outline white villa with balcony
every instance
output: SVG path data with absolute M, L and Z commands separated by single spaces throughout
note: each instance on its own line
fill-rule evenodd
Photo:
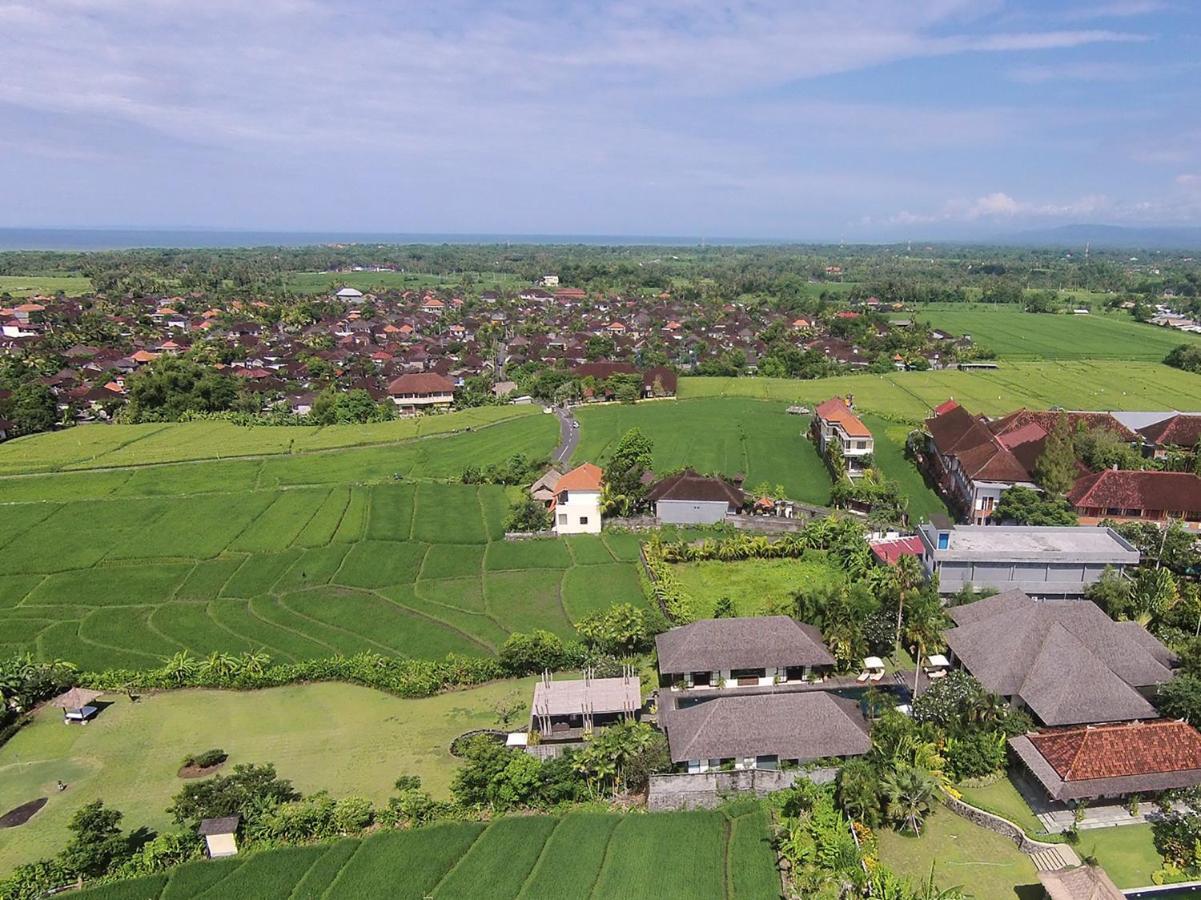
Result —
M 853 478 L 861 476 L 867 467 L 864 462 L 874 454 L 874 439 L 870 431 L 854 413 L 849 403 L 841 397 L 834 397 L 816 406 L 813 426 L 820 452 L 825 456 L 832 444 L 838 448 L 845 462 L 848 475 Z

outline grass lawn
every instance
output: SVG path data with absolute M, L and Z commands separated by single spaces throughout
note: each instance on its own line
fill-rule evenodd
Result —
M 45 295 L 52 296 L 61 291 L 65 296 L 79 296 L 89 293 L 92 289 L 90 279 L 82 275 L 0 275 L 0 295 L 7 294 L 16 299 L 21 299 L 36 295 Z
M 1045 837 L 1044 828 L 1012 782 L 1006 777 L 990 785 L 983 787 L 958 787 L 965 801 L 982 809 L 1008 819 L 1018 825 L 1029 835 L 1036 838 Z
M 785 413 L 786 404 L 712 398 L 687 402 L 659 402 L 583 407 L 577 415 L 581 424 L 581 439 L 572 461 L 591 460 L 602 464 L 628 430 L 637 427 L 654 443 L 654 469 L 661 473 L 689 465 L 702 473 L 745 474 L 748 489 L 762 482 L 783 485 L 789 498 L 820 504 L 829 502 L 830 478 L 814 447 L 804 434 L 809 420 Z
M 218 746 L 230 754 L 229 764 L 271 762 L 305 794 L 326 788 L 335 796 L 359 795 L 383 804 L 400 773 L 418 774 L 433 795 L 446 798 L 456 763 L 449 753 L 450 740 L 467 730 L 498 725 L 494 707 L 500 700 L 516 696 L 528 704 L 533 678 L 499 682 L 422 699 L 403 699 L 362 687 L 328 683 L 246 692 L 191 690 L 147 695 L 135 704 L 120 696 L 89 726 L 65 726 L 57 709 L 46 708 L 0 749 L 0 813 L 41 796 L 50 800 L 26 826 L 0 830 L 0 874 L 17 864 L 53 853 L 66 841 L 66 823 L 77 808 L 97 798 L 125 813 L 125 825 L 161 828 L 172 824 L 164 811 L 183 783 L 175 774 L 184 755 Z M 54 783 L 61 778 L 69 787 L 59 794 Z
M 935 882 L 943 888 L 959 885 L 966 889 L 975 900 L 1035 900 L 1044 896 L 1033 863 L 1006 838 L 975 825 L 945 809 L 938 808 L 928 818 L 919 838 L 887 830 L 878 831 L 879 854 L 882 862 L 899 873 L 915 880 L 928 878 L 933 862 Z
M 1076 850 L 1082 856 L 1094 855 L 1120 889 L 1152 885 L 1152 874 L 1162 866 L 1162 860 L 1154 845 L 1151 826 L 1146 824 L 1082 830 Z
M 711 616 L 718 599 L 726 595 L 733 600 L 738 614 L 744 616 L 760 615 L 777 604 L 790 600 L 792 594 L 804 585 L 816 582 L 826 584 L 843 581 L 843 575 L 825 560 L 820 552 L 814 552 L 799 560 L 790 559 L 746 560 L 734 562 L 708 561 L 675 564 L 672 568 L 684 589 L 696 601 L 698 613 L 703 617 Z
M 947 508 L 938 494 L 928 487 L 916 466 L 905 454 L 906 442 L 912 426 L 893 422 L 873 415 L 864 415 L 862 419 L 874 436 L 874 462 L 887 478 L 898 483 L 904 496 L 909 500 L 908 511 L 911 522 L 928 521 L 935 514 L 947 515 Z

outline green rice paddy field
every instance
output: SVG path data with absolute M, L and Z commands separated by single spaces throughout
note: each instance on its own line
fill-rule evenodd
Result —
M 16 299 L 21 299 L 36 295 L 47 295 L 52 296 L 61 291 L 67 296 L 79 296 L 89 293 L 92 289 L 90 279 L 82 275 L 35 275 L 0 275 L 0 295 L 7 294 Z
M 933 304 L 917 308 L 904 316 L 924 322 L 958 336 L 970 334 L 975 345 L 992 350 L 1003 360 L 1130 360 L 1160 362 L 1174 346 L 1186 343 L 1201 343 L 1201 336 L 1136 322 L 1128 314 L 1096 313 L 1085 315 L 1028 313 L 1009 305 L 965 304 Z
M 298 898 L 388 898 L 392 900 L 584 900 L 591 897 L 669 900 L 767 900 L 781 896 L 766 812 L 760 806 L 746 806 L 740 815 L 703 811 L 651 814 L 569 813 L 560 817 L 536 816 L 438 825 L 416 830 L 382 832 L 362 840 L 345 840 L 329 845 L 274 850 L 225 860 L 192 862 L 170 873 L 91 889 L 78 895 L 89 900 L 171 900 L 187 898 L 291 900 Z M 686 848 L 688 864 L 664 865 Z
M 0 520 L 0 655 L 33 648 L 42 656 L 68 659 L 87 669 L 152 667 L 182 648 L 198 654 L 262 649 L 284 662 L 368 650 L 401 656 L 440 657 L 449 652 L 491 655 L 510 632 L 543 628 L 570 638 L 580 617 L 616 602 L 644 603 L 636 569 L 637 541 L 631 534 L 507 544 L 500 540 L 508 502 L 504 488 L 423 482 L 343 485 L 203 494 L 124 496 L 9 504 Z
M 998 370 L 977 372 L 941 371 L 891 373 L 884 375 L 859 374 L 809 381 L 785 379 L 692 377 L 680 379 L 680 398 L 731 397 L 813 404 L 836 394 L 853 394 L 858 409 L 883 415 L 899 421 L 918 422 L 929 415 L 933 407 L 952 397 L 974 412 L 997 416 L 1019 408 L 1046 409 L 1055 406 L 1076 410 L 1172 410 L 1201 412 L 1201 376 L 1154 363 L 1095 360 L 1067 360 L 1059 362 L 1002 362 Z

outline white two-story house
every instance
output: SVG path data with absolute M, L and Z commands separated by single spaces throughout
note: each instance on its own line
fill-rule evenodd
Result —
M 583 533 L 600 534 L 602 525 L 601 506 L 601 496 L 603 480 L 603 469 L 590 463 L 585 463 L 563 475 L 554 486 L 555 495 L 551 508 L 554 519 L 554 529 L 558 535 Z
M 834 397 L 816 406 L 813 427 L 817 440 L 819 450 L 824 456 L 832 444 L 839 449 L 846 465 L 847 474 L 852 478 L 862 476 L 874 451 L 874 440 L 870 431 L 854 413 L 847 401 L 840 397 Z

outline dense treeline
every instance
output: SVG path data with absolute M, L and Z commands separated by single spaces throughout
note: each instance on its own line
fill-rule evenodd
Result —
M 350 244 L 292 248 L 164 249 L 94 252 L 0 252 L 0 274 L 85 274 L 100 293 L 132 294 L 199 290 L 212 295 L 253 292 L 260 296 L 288 296 L 290 272 L 328 272 L 373 266 L 449 277 L 469 291 L 481 273 L 499 273 L 529 284 L 548 271 L 559 275 L 561 283 L 596 291 L 655 292 L 669 289 L 678 296 L 726 300 L 758 294 L 786 305 L 804 298 L 809 281 L 854 282 L 850 295 L 873 293 L 882 299 L 909 302 L 955 301 L 965 299 L 967 289 L 1001 301 L 1017 299 L 1023 289 L 1051 290 L 1072 289 L 1157 295 L 1168 289 L 1188 301 L 1201 295 L 1201 275 L 1190 257 L 1158 252 L 1151 267 L 1120 251 L 1095 251 L 1087 256 L 1058 250 L 939 245 L 914 248 L 901 245 L 838 247 L 810 245 L 693 247 L 558 245 L 416 245 Z

